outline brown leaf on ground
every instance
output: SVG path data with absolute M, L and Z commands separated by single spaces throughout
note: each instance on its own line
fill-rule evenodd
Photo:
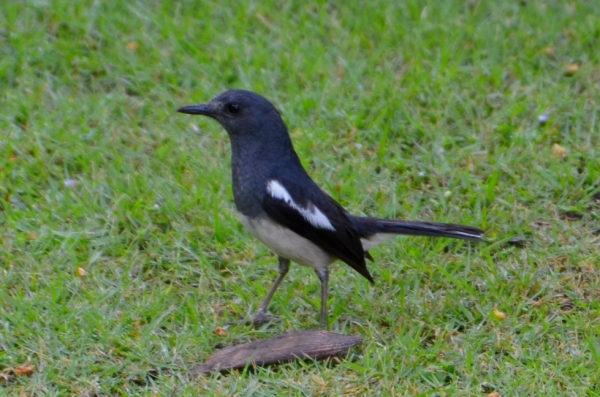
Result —
M 35 370 L 35 366 L 29 364 L 25 364 L 17 367 L 13 370 L 16 376 L 31 376 Z
M 214 333 L 219 336 L 222 337 L 226 337 L 228 334 L 227 330 L 225 328 L 221 327 L 217 327 L 214 329 Z

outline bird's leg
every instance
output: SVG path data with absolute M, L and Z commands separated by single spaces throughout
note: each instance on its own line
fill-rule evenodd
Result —
M 328 329 L 327 304 L 328 290 L 328 286 L 329 272 L 326 268 L 325 270 L 315 270 L 316 273 L 321 283 L 321 323 L 324 330 Z
M 267 314 L 267 308 L 274 294 L 289 270 L 290 264 L 290 260 L 282 257 L 278 257 L 279 265 L 279 273 L 274 283 L 269 291 L 267 296 L 250 320 L 242 320 L 241 323 L 250 323 L 257 326 L 273 321 L 273 318 Z

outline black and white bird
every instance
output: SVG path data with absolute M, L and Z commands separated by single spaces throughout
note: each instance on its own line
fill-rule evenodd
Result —
M 254 322 L 260 323 L 268 320 L 267 307 L 274 293 L 289 270 L 290 261 L 313 268 L 321 283 L 321 323 L 323 328 L 327 329 L 328 266 L 338 258 L 373 283 L 373 279 L 366 265 L 366 258 L 371 259 L 368 250 L 399 235 L 446 237 L 476 241 L 483 241 L 483 231 L 474 227 L 452 224 L 399 220 L 390 220 L 352 215 L 326 193 L 321 190 L 304 169 L 294 148 L 285 123 L 276 109 L 267 99 L 255 93 L 242 90 L 230 90 L 218 96 L 208 103 L 181 107 L 177 111 L 182 113 L 207 116 L 219 122 L 229 135 L 232 152 L 232 172 L 234 201 L 242 223 L 252 234 L 278 255 L 279 274 L 265 299 L 254 316 Z

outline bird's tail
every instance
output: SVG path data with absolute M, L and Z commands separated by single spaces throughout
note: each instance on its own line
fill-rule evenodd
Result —
M 484 231 L 478 228 L 462 225 L 417 221 L 397 220 L 391 220 L 368 217 L 360 217 L 350 216 L 358 230 L 365 247 L 374 246 L 391 238 L 395 235 L 409 235 L 453 238 L 474 241 L 484 241 L 483 235 Z

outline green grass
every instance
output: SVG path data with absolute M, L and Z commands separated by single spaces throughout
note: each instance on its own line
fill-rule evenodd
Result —
M 496 390 L 501 395 L 600 395 L 600 137 L 598 108 L 600 101 L 600 3 L 594 2 L 372 1 L 360 6 L 341 1 L 309 5 L 275 2 L 126 1 L 14 1 L 0 4 L 0 395 L 115 395 L 446 395 L 481 396 Z M 374 288 L 346 266 L 333 266 L 329 316 L 334 330 L 366 338 L 363 346 L 337 365 L 305 362 L 187 381 L 186 371 L 209 356 L 217 346 L 265 338 L 285 331 L 318 327 L 319 283 L 310 269 L 294 266 L 270 308 L 282 321 L 255 331 L 245 326 L 230 327 L 226 338 L 214 334 L 214 328 L 256 309 L 276 274 L 275 256 L 245 232 L 236 217 L 231 198 L 228 137 L 215 122 L 174 113 L 178 106 L 206 101 L 228 88 L 252 89 L 272 100 L 282 112 L 304 163 L 316 180 L 352 212 L 381 216 L 466 223 L 485 228 L 492 243 L 473 245 L 446 240 L 402 238 L 374 251 Z M 524 249 L 505 244 L 513 236 L 529 240 Z M 568 151 L 564 159 L 552 153 L 555 142 Z M 34 365 L 32 375 L 15 376 L 16 369 Z M 574 62 L 580 69 L 568 77 L 564 71 Z M 502 322 L 494 314 L 494 307 L 508 315 Z M 542 113 L 550 115 L 546 124 L 537 122 Z

